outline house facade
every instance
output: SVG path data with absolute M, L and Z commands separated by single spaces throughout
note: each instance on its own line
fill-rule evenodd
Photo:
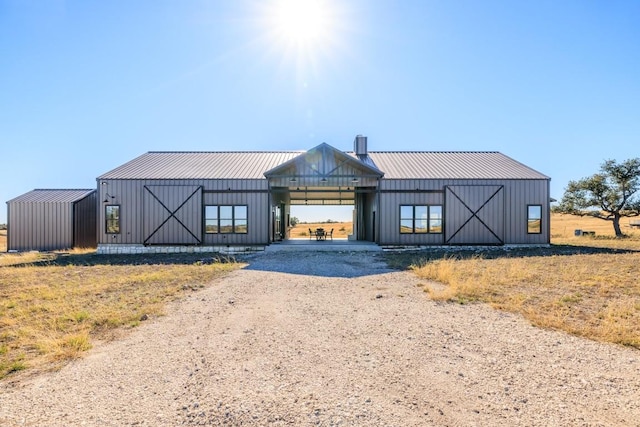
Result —
M 353 151 L 345 152 L 323 143 L 307 151 L 267 152 L 148 152 L 97 178 L 98 208 L 97 242 L 99 253 L 130 253 L 176 251 L 214 251 L 222 248 L 260 246 L 287 239 L 291 205 L 353 205 L 354 232 L 350 239 L 388 246 L 495 245 L 547 245 L 550 241 L 549 217 L 550 178 L 499 152 L 429 152 L 367 151 L 367 137 L 356 136 Z

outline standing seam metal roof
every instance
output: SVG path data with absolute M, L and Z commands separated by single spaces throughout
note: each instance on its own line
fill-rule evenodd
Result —
M 385 179 L 549 179 L 549 177 L 499 152 L 488 151 L 486 152 L 369 152 L 369 155 L 378 168 L 385 172 Z
M 36 202 L 45 203 L 72 203 L 80 200 L 97 190 L 93 189 L 35 189 L 29 192 L 8 201 L 6 203 L 32 203 Z
M 270 152 L 148 152 L 102 175 L 97 179 L 264 179 L 264 173 L 300 155 L 305 151 Z M 368 153 L 368 158 L 360 159 L 352 152 L 345 153 L 369 166 L 373 166 L 384 173 L 384 179 L 548 179 L 550 178 L 501 153 L 493 151 L 479 152 L 419 152 L 413 151 L 401 152 L 397 151 L 381 152 L 374 151 Z
M 264 172 L 277 166 L 299 155 L 302 151 L 290 152 L 148 152 L 102 175 L 97 179 L 264 179 Z

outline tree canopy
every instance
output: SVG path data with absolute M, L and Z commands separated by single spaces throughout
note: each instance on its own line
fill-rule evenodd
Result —
M 615 233 L 619 237 L 623 236 L 620 226 L 620 217 L 631 217 L 640 215 L 640 199 L 637 194 L 640 189 L 640 158 L 632 158 L 619 163 L 614 160 L 607 160 L 600 166 L 600 172 L 588 177 L 569 182 L 562 199 L 558 206 L 554 207 L 554 212 L 583 216 L 590 216 L 601 219 L 612 221 Z

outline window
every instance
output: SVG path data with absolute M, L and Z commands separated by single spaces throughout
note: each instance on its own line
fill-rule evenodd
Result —
M 120 234 L 120 205 L 105 205 L 106 231 L 107 234 Z
M 218 222 L 218 206 L 205 206 L 205 233 L 218 233 L 219 229 Z
M 400 234 L 422 234 L 426 233 L 433 234 L 438 234 L 442 233 L 442 205 L 400 205 Z
M 528 205 L 527 224 L 527 234 L 540 234 L 542 231 L 541 223 L 542 207 L 541 205 Z
M 205 232 L 211 234 L 219 233 L 224 234 L 234 233 L 239 234 L 246 234 L 248 231 L 248 209 L 246 205 L 240 205 L 236 206 L 224 205 L 219 206 L 213 205 L 205 206 Z

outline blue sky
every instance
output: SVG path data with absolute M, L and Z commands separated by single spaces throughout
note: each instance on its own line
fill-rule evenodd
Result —
M 325 142 L 349 151 L 356 133 L 369 136 L 369 150 L 498 150 L 552 177 L 552 197 L 560 198 L 568 181 L 593 174 L 605 158 L 622 160 L 640 155 L 640 1 L 468 1 L 316 0 L 326 19 L 320 33 L 304 42 L 283 35 L 274 15 L 283 0 L 144 0 L 126 1 L 0 0 L 0 147 L 2 155 L 0 189 L 0 223 L 6 222 L 6 201 L 35 188 L 96 188 L 96 177 L 145 152 L 159 150 L 300 150 Z M 331 211 L 322 211 L 320 218 L 332 217 Z

